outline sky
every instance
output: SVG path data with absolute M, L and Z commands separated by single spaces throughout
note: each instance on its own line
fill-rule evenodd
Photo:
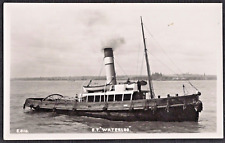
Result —
M 9 62 L 10 66 L 10 74 L 11 78 L 18 77 L 79 76 L 92 76 L 105 75 L 103 60 L 104 55 L 102 50 L 105 46 L 114 48 L 115 67 L 117 75 L 146 75 L 145 64 L 143 60 L 144 52 L 144 48 L 141 29 L 140 15 L 143 19 L 151 72 L 160 72 L 164 74 L 179 74 L 183 73 L 204 74 L 217 74 L 217 62 L 218 52 L 222 47 L 222 4 L 121 4 L 64 4 L 4 4 L 4 17 L 8 24 L 4 29 L 4 33 L 8 34 L 8 46 L 10 58 Z

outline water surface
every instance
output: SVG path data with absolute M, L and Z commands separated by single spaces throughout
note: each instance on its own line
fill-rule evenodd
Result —
M 11 81 L 10 92 L 10 133 L 16 133 L 17 129 L 25 129 L 29 131 L 29 133 L 91 133 L 93 128 L 129 128 L 129 132 L 134 133 L 201 133 L 216 132 L 216 102 L 217 95 L 216 92 L 216 81 L 205 80 L 197 81 L 191 81 L 201 92 L 200 100 L 203 102 L 203 110 L 200 114 L 199 121 L 197 122 L 161 122 L 139 121 L 133 122 L 115 121 L 111 121 L 104 119 L 88 117 L 72 116 L 58 114 L 51 112 L 36 112 L 29 110 L 24 110 L 22 109 L 24 102 L 26 98 L 35 97 L 45 97 L 50 94 L 57 93 L 61 94 L 65 96 L 69 96 L 73 97 L 77 94 L 82 92 L 81 88 L 85 81 Z M 182 95 L 183 93 L 182 85 L 185 84 L 185 85 L 189 93 L 195 92 L 191 86 L 188 86 L 188 83 L 183 81 L 153 81 L 154 89 L 156 95 L 166 96 L 168 93 L 172 95 L 178 94 Z

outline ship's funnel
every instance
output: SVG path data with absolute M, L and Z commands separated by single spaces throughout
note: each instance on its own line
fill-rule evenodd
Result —
M 104 48 L 104 61 L 105 65 L 106 73 L 107 84 L 111 84 L 115 85 L 116 83 L 116 76 L 114 64 L 113 49 L 111 48 Z

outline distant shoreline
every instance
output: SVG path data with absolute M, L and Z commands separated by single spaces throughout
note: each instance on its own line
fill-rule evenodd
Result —
M 152 80 L 157 81 L 175 81 L 192 80 L 216 80 L 217 78 L 217 76 L 215 75 L 202 75 L 192 74 L 174 75 L 164 75 L 156 73 L 154 74 L 152 74 Z M 99 76 L 101 77 L 95 76 L 67 76 L 63 77 L 36 77 L 18 78 L 12 78 L 9 80 L 16 81 L 53 81 L 70 81 L 94 80 L 106 80 L 105 76 Z M 124 76 L 117 76 L 117 80 L 127 80 L 129 77 L 129 80 L 147 80 L 147 76 L 128 76 L 130 77 Z

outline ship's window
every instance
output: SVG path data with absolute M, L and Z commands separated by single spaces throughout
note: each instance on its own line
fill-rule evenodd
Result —
M 125 101 L 130 100 L 131 96 L 131 94 L 124 94 L 124 99 L 123 100 Z
M 87 97 L 83 97 L 82 100 L 82 102 L 86 102 Z
M 88 96 L 88 102 L 94 102 L 94 96 Z
M 99 102 L 100 100 L 100 96 L 95 96 L 95 102 Z
M 115 95 L 115 101 L 122 101 L 122 94 L 117 94 L 119 95 Z
M 104 95 L 101 95 L 101 102 L 104 102 Z
M 114 97 L 114 95 L 108 95 L 108 101 L 113 101 Z
M 139 92 L 140 93 L 135 92 L 133 95 L 132 100 L 144 99 L 143 98 L 143 94 Z
M 107 95 L 103 95 L 105 96 L 105 101 L 109 100 L 107 99 Z

